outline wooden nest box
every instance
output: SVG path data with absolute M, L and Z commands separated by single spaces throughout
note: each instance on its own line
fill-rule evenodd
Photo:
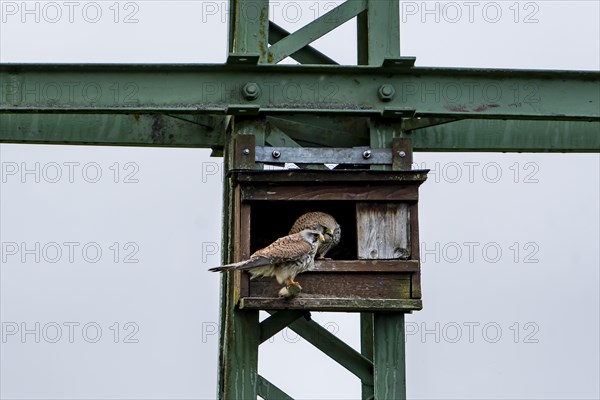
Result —
M 304 288 L 300 295 L 291 299 L 278 298 L 279 286 L 274 278 L 258 278 L 250 280 L 247 272 L 235 272 L 236 301 L 241 309 L 299 309 L 321 311 L 396 311 L 407 312 L 422 309 L 420 277 L 418 213 L 418 188 L 426 179 L 427 171 L 412 170 L 398 171 L 354 170 L 297 170 L 230 170 L 234 193 L 234 261 L 246 259 L 255 251 L 266 246 L 279 237 L 287 235 L 296 218 L 309 211 L 323 211 L 335 217 L 341 227 L 341 242 L 326 255 L 332 260 L 316 261 L 314 270 L 300 274 L 296 279 Z

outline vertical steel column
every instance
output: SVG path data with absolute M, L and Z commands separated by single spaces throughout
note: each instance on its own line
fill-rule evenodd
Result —
M 374 350 L 374 328 L 373 323 L 374 313 L 360 313 L 361 347 L 361 354 L 373 362 Z M 361 386 L 362 400 L 374 400 L 374 385 L 362 382 Z
M 255 399 L 257 395 L 257 376 L 258 346 L 260 342 L 260 331 L 257 311 L 243 311 L 236 309 L 236 300 L 233 295 L 235 282 L 233 274 L 223 278 L 220 352 L 221 364 L 219 379 L 219 399 Z M 404 317 L 402 313 L 395 314 L 363 313 L 361 319 L 362 353 L 375 362 L 374 384 L 363 384 L 363 399 L 405 398 L 404 347 Z M 385 59 L 399 57 L 399 1 L 366 0 L 368 4 L 367 11 L 358 16 L 358 53 L 359 63 L 375 66 L 382 65 Z M 260 63 L 265 63 L 268 39 L 268 0 L 230 0 L 229 52 L 234 62 L 249 62 L 253 60 Z M 225 142 L 225 171 L 235 167 L 233 139 L 238 134 L 253 134 L 257 136 L 257 145 L 264 144 L 264 134 L 260 120 L 234 118 Z M 224 205 L 223 262 L 232 261 L 235 256 L 233 231 L 236 215 L 234 208 L 235 201 L 230 179 L 226 178 L 224 192 Z M 390 148 L 392 139 L 400 134 L 400 121 L 372 120 L 371 125 L 371 145 L 375 148 Z
M 405 326 L 405 319 L 403 313 L 393 313 L 389 314 L 379 313 L 375 313 L 374 318 L 374 396 L 375 400 L 392 399 L 397 400 L 406 399 L 405 356 L 405 344 L 404 340 Z
M 406 399 L 405 370 L 404 313 L 370 313 L 361 315 L 361 340 L 363 355 L 369 357 L 365 349 L 371 342 L 372 348 L 372 358 L 374 365 L 374 388 L 363 385 L 362 396 L 363 400 L 368 400 L 372 395 L 375 400 L 386 399 L 393 399 L 397 400 Z M 400 136 L 401 121 L 395 120 L 371 119 L 370 124 L 370 140 L 372 148 L 392 148 L 392 139 Z
M 266 63 L 266 58 L 268 47 L 269 17 L 269 0 L 229 0 L 229 35 L 228 39 L 229 53 L 239 57 L 248 56 L 249 59 L 258 57 L 260 63 Z
M 359 15 L 357 19 L 357 55 L 359 65 L 382 66 L 384 59 L 396 59 L 400 57 L 400 49 L 399 0 L 367 0 L 367 10 Z
M 237 300 L 234 296 L 236 282 L 234 273 L 223 274 L 221 286 L 221 301 L 218 394 L 218 399 L 257 399 L 258 347 L 260 343 L 260 330 L 257 310 L 239 310 L 236 306 Z M 266 52 L 266 44 L 268 40 L 268 0 L 230 0 L 229 31 L 229 54 L 238 57 L 239 62 L 246 62 L 251 59 L 256 59 Z M 224 215 L 222 241 L 222 263 L 233 262 L 236 255 L 236 243 L 233 231 L 237 216 L 235 208 L 236 201 L 231 179 L 226 174 L 224 179 L 223 200 Z M 224 169 L 226 173 L 236 166 L 234 143 L 235 135 L 252 134 L 257 135 L 257 145 L 264 144 L 264 131 L 259 128 L 260 124 L 256 121 L 233 118 L 225 136 L 224 151 Z
M 222 276 L 220 343 L 219 353 L 220 362 L 218 392 L 218 399 L 256 399 L 257 393 L 257 382 L 258 348 L 260 341 L 260 332 L 258 316 L 258 310 L 240 310 L 236 308 L 237 300 L 234 295 L 236 282 L 234 272 L 230 272 Z M 233 228 L 236 223 L 235 200 L 231 178 L 225 176 L 224 183 L 224 212 L 222 248 L 222 258 L 224 263 L 233 262 L 235 255 L 235 238 L 233 234 Z M 225 172 L 235 167 L 234 153 L 234 137 L 244 127 L 244 123 L 238 123 L 228 133 L 225 146 L 224 163 Z
M 374 361 L 374 386 L 362 384 L 362 399 L 406 399 L 404 325 L 405 319 L 403 313 L 361 313 L 361 351 L 364 356 Z M 399 1 L 368 0 L 368 9 L 357 17 L 357 57 L 359 65 L 381 66 L 385 59 L 400 58 L 399 11 Z M 392 148 L 392 138 L 401 136 L 401 123 L 398 119 L 389 121 L 373 118 L 370 122 L 370 144 L 372 148 Z

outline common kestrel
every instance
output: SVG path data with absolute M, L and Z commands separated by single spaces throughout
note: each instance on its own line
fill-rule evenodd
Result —
M 251 275 L 251 279 L 260 276 L 270 277 L 274 276 L 279 284 L 285 283 L 288 287 L 292 285 L 301 290 L 301 286 L 293 280 L 297 274 L 314 268 L 314 258 L 318 248 L 318 244 L 324 241 L 324 236 L 317 230 L 306 229 L 280 238 L 268 246 L 253 253 L 248 260 L 221 266 L 209 269 L 209 271 L 215 272 L 237 270 L 247 270 Z M 287 296 L 289 292 L 283 288 L 279 295 Z
M 318 259 L 326 259 L 325 256 L 329 250 L 339 243 L 341 236 L 341 229 L 334 217 L 329 214 L 322 212 L 309 212 L 299 217 L 294 223 L 289 233 L 293 234 L 301 231 L 307 229 L 318 231 L 324 235 L 324 240 L 319 244 L 317 252 L 318 254 Z

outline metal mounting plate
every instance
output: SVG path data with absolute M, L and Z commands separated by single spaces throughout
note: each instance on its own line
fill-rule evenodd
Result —
M 392 164 L 392 153 L 391 149 L 372 149 L 367 147 L 349 148 L 317 148 L 285 147 L 276 147 L 256 146 L 255 161 L 269 163 L 273 162 L 284 163 L 307 164 Z

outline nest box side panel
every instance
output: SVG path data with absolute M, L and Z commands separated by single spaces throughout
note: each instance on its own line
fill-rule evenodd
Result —
M 411 258 L 410 234 L 410 220 L 409 205 L 405 203 L 384 203 L 360 202 L 356 204 L 357 228 L 357 246 L 359 259 L 392 259 L 407 260 Z
M 420 256 L 419 230 L 418 213 L 418 205 L 416 203 L 410 205 L 411 225 L 411 259 L 415 261 L 419 267 L 416 271 L 411 274 L 411 299 L 421 299 L 422 295 L 421 290 Z

